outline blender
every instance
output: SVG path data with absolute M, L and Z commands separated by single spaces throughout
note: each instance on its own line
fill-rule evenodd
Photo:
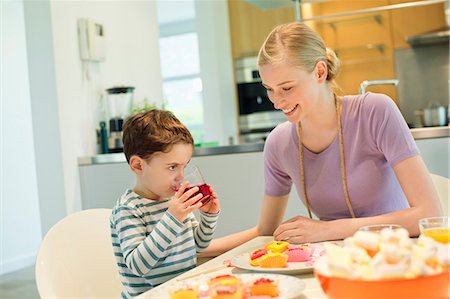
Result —
M 109 119 L 109 127 L 108 150 L 109 153 L 117 153 L 123 151 L 122 132 L 123 124 L 125 120 L 130 114 L 133 100 L 134 87 L 113 87 L 106 90 L 107 94 L 107 98 L 106 100 L 108 109 Z

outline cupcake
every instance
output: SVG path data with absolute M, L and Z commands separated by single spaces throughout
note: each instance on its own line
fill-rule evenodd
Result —
M 310 261 L 314 252 L 315 248 L 312 245 L 306 244 L 300 246 L 290 245 L 289 244 L 288 250 L 284 253 L 288 255 L 288 262 L 303 262 Z
M 182 287 L 178 289 L 170 290 L 170 298 L 173 299 L 197 299 L 198 297 L 198 293 L 197 288 L 191 287 Z
M 260 267 L 267 268 L 282 268 L 286 267 L 288 258 L 289 257 L 285 254 L 276 252 L 274 253 L 269 253 L 261 257 L 259 262 L 260 266 Z
M 210 298 L 213 299 L 240 299 L 244 298 L 244 293 L 241 284 L 223 284 L 220 283 L 216 284 L 210 288 Z
M 212 286 L 216 284 L 229 285 L 237 284 L 241 284 L 241 283 L 240 279 L 235 276 L 227 274 L 223 275 L 221 275 L 211 278 L 208 282 L 208 286 Z
M 268 251 L 264 249 L 260 249 L 253 251 L 250 255 L 250 265 L 255 266 L 259 266 L 260 262 L 260 258 L 268 253 Z
M 266 278 L 260 278 L 252 283 L 249 288 L 251 296 L 264 296 L 277 297 L 278 295 L 278 286 L 276 282 L 270 279 Z
M 289 243 L 284 241 L 276 241 L 270 243 L 265 246 L 265 249 L 270 251 L 272 252 L 276 252 L 280 253 L 286 251 L 289 245 Z

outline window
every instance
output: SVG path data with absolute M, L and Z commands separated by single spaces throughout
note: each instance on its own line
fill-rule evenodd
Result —
M 158 1 L 158 17 L 160 24 L 160 52 L 161 68 L 163 80 L 164 108 L 171 111 L 188 127 L 192 134 L 196 143 L 202 142 L 204 134 L 203 123 L 204 125 L 203 112 L 202 83 L 200 75 L 200 68 L 198 42 L 198 36 L 195 27 L 195 20 L 194 3 L 190 1 L 183 2 L 183 5 L 187 5 L 185 14 L 181 14 L 174 19 L 174 15 L 169 13 L 181 8 L 172 7 L 166 2 Z

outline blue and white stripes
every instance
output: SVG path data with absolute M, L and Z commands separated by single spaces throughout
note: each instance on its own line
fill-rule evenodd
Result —
M 112 242 L 123 287 L 122 298 L 128 298 L 136 296 L 196 266 L 196 254 L 204 250 L 212 239 L 218 218 L 218 214 L 209 214 L 200 212 L 200 224 L 192 213 L 181 223 L 167 211 L 170 199 L 158 201 L 146 199 L 127 189 L 124 195 L 120 198 L 112 212 L 110 220 Z

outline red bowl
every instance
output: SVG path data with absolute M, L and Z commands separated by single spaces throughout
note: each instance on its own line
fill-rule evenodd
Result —
M 449 271 L 438 274 L 409 279 L 396 279 L 368 281 L 364 280 L 355 280 L 336 277 L 325 276 L 315 271 L 315 273 L 325 294 L 331 299 L 397 299 L 401 298 L 408 299 L 445 299 L 449 298 L 450 292 L 450 273 Z

